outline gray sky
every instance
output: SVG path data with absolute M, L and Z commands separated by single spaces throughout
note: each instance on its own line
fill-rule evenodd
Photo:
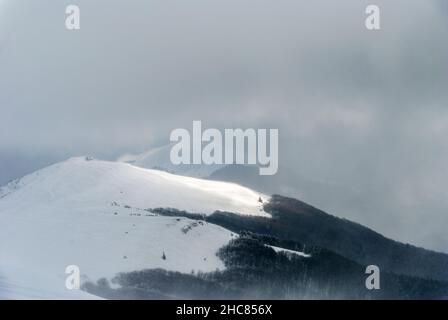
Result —
M 74 155 L 89 154 L 110 160 L 126 152 L 141 152 L 152 146 L 168 142 L 170 130 L 180 127 L 190 128 L 192 120 L 202 120 L 204 126 L 222 128 L 247 127 L 280 129 L 280 170 L 286 170 L 329 187 L 311 191 L 298 180 L 299 197 L 334 214 L 355 220 L 397 239 L 448 252 L 448 40 L 448 7 L 444 1 L 403 0 L 371 1 L 228 0 L 224 1 L 194 0 L 125 1 L 95 0 L 58 1 L 48 0 L 0 0 L 0 184 L 48 164 Z M 373 2 L 381 7 L 382 30 L 370 33 L 364 28 L 365 6 Z M 65 5 L 74 3 L 81 7 L 81 31 L 71 32 L 65 29 Z

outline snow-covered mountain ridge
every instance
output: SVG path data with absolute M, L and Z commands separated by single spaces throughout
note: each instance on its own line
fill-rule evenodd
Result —
M 233 212 L 244 215 L 269 216 L 262 208 L 263 202 L 268 201 L 266 196 L 235 184 L 179 176 L 156 170 L 143 169 L 124 163 L 95 160 L 85 157 L 77 157 L 45 168 L 22 178 L 2 188 L 0 192 L 0 282 L 0 295 L 4 298 L 24 297 L 55 298 L 80 298 L 80 292 L 69 291 L 65 287 L 65 269 L 67 265 L 78 265 L 84 280 L 96 280 L 102 277 L 113 277 L 116 273 L 150 268 L 161 268 L 189 273 L 193 270 L 211 271 L 225 267 L 216 255 L 216 251 L 231 240 L 234 235 L 229 231 L 219 226 L 182 217 L 169 217 L 155 215 L 143 209 L 161 207 L 174 208 L 207 215 L 217 210 Z

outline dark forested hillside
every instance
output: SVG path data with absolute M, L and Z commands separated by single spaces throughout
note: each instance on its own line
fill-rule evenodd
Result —
M 286 237 L 308 244 L 316 245 L 326 248 L 361 264 L 374 264 L 385 270 L 401 274 L 448 281 L 448 255 L 401 243 L 387 238 L 359 224 L 343 219 L 337 218 L 298 200 L 276 195 L 272 197 L 271 201 L 265 205 L 265 210 L 271 213 L 276 221 L 282 226 L 275 231 L 277 237 L 287 233 Z
M 283 240 L 292 240 L 308 246 L 318 246 L 332 251 L 340 255 L 363 265 L 377 264 L 382 270 L 400 274 L 444 281 L 448 281 L 448 255 L 402 243 L 389 239 L 374 231 L 359 224 L 333 216 L 305 203 L 295 199 L 274 195 L 269 202 L 264 205 L 264 210 L 272 214 L 272 218 L 244 216 L 228 212 L 216 212 L 209 216 L 189 213 L 172 209 L 165 209 L 159 208 L 151 211 L 161 214 L 172 215 L 181 215 L 196 219 L 204 219 L 209 222 L 219 225 L 237 233 L 248 231 L 260 234 L 271 235 Z
M 115 286 L 110 286 L 109 282 L 103 279 L 97 283 L 86 283 L 84 290 L 109 298 L 161 298 L 168 299 L 182 298 L 281 299 L 319 298 L 324 299 L 443 299 L 448 297 L 448 255 L 404 244 L 389 239 L 357 223 L 335 217 L 297 200 L 276 195 L 264 206 L 264 210 L 272 214 L 272 218 L 244 216 L 228 212 L 216 212 L 210 216 L 167 208 L 146 209 L 153 213 L 168 216 L 182 216 L 219 225 L 240 235 L 216 253 L 224 263 L 227 269 L 208 273 L 194 272 L 185 274 L 158 269 L 137 270 L 133 272 L 119 274 L 113 280 Z M 381 290 L 368 290 L 365 285 L 367 264 L 380 267 Z
M 246 230 L 275 236 L 280 239 L 297 241 L 307 245 L 314 245 L 325 248 L 361 264 L 366 265 L 373 264 L 378 265 L 381 269 L 400 274 L 444 281 L 448 280 L 448 255 L 402 243 L 389 239 L 374 231 L 359 224 L 333 216 L 298 200 L 274 195 L 269 203 L 264 206 L 265 210 L 273 215 L 272 219 L 236 215 L 231 213 L 219 212 L 207 217 L 207 221 L 215 223 L 236 232 L 240 232 Z

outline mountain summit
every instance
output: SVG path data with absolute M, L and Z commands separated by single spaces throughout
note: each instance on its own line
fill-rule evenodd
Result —
M 12 297 L 76 297 L 73 292 L 66 290 L 64 269 L 69 265 L 78 265 L 84 279 L 95 281 L 100 277 L 112 276 L 119 272 L 139 270 L 145 268 L 161 268 L 189 273 L 193 270 L 208 271 L 222 268 L 223 264 L 215 255 L 218 249 L 232 239 L 231 232 L 221 227 L 180 217 L 165 217 L 150 212 L 153 207 L 176 208 L 207 215 L 217 210 L 236 212 L 240 214 L 269 217 L 259 201 L 260 197 L 267 202 L 267 197 L 249 189 L 230 183 L 203 180 L 175 175 L 157 170 L 147 170 L 124 163 L 100 161 L 85 157 L 78 157 L 50 166 L 12 182 L 0 189 L 0 222 L 2 229 L 0 236 L 0 293 L 3 287 L 11 288 L 2 293 Z

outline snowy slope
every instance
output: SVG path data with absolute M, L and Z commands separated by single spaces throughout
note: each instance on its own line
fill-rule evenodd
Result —
M 287 254 L 297 255 L 303 257 L 311 257 L 311 255 L 309 254 L 304 253 L 306 252 L 300 251 L 292 250 L 275 246 L 267 245 L 267 246 L 271 248 L 276 252 L 283 252 Z
M 79 265 L 83 280 L 96 280 L 102 277 L 112 278 L 117 272 L 138 270 L 145 268 L 162 268 L 184 272 L 195 270 L 209 271 L 225 267 L 215 254 L 217 250 L 228 242 L 233 236 L 231 232 L 218 226 L 185 218 L 157 216 L 143 209 L 159 207 L 170 207 L 208 215 L 218 209 L 244 214 L 269 216 L 261 210 L 258 193 L 234 184 L 178 176 L 155 170 L 147 170 L 127 164 L 94 160 L 89 162 L 84 158 L 73 158 L 38 171 L 4 187 L 0 192 L 0 298 L 93 298 L 89 295 L 78 291 L 70 291 L 65 288 L 65 269 L 67 265 Z M 167 259 L 161 259 L 164 252 Z
M 199 165 L 201 164 L 175 165 L 170 162 L 170 153 L 172 144 L 152 149 L 143 153 L 136 155 L 127 154 L 120 157 L 117 161 L 129 163 L 139 167 L 150 169 L 157 169 L 180 175 L 201 178 L 209 177 L 213 173 L 220 169 L 224 168 L 227 165 Z

